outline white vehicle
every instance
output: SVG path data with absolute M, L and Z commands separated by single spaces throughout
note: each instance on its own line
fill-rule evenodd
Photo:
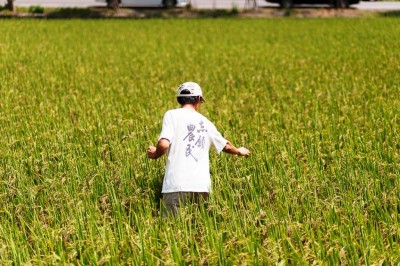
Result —
M 178 7 L 183 7 L 187 6 L 190 0 L 119 0 L 119 2 L 121 6 L 130 7 L 163 7 L 167 8 Z M 95 0 L 98 2 L 107 2 L 109 6 L 110 4 L 111 6 L 111 0 Z

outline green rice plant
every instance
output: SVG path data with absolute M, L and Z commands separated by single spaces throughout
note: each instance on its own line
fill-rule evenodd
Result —
M 399 245 L 399 93 L 400 49 L 398 20 L 392 18 L 333 19 L 223 19 L 76 20 L 0 20 L 0 186 L 0 260 L 2 265 L 19 264 L 137 265 L 192 264 L 250 265 L 281 264 L 396 264 L 400 262 Z M 165 160 L 151 161 L 146 157 L 147 145 L 155 143 L 161 128 L 162 116 L 166 110 L 178 107 L 175 101 L 175 87 L 190 79 L 202 85 L 207 102 L 199 110 L 214 122 L 224 136 L 236 144 L 248 147 L 253 152 L 249 158 L 239 158 L 211 153 L 213 192 L 207 205 L 187 206 L 176 219 L 163 219 L 160 214 L 161 187 Z

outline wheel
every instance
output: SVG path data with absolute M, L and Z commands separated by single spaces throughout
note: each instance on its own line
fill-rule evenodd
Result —
M 342 8 L 349 8 L 350 5 L 348 1 L 344 0 L 334 0 L 333 3 L 332 7 L 333 6 L 335 8 L 341 9 Z
M 283 8 L 287 9 L 292 8 L 293 4 L 293 1 L 291 0 L 281 0 L 280 3 L 279 2 L 281 8 Z
M 121 0 L 119 0 L 116 2 L 115 2 L 112 0 L 106 0 L 107 6 L 108 7 L 110 8 L 115 6 L 115 4 L 119 4 L 117 5 L 121 4 Z
M 164 0 L 163 3 L 164 7 L 168 9 L 175 7 L 176 3 L 176 1 L 174 0 Z

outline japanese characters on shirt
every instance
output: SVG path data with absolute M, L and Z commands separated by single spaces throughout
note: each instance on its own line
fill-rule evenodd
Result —
M 207 130 L 204 125 L 204 121 L 201 121 L 197 124 L 191 124 L 191 123 L 187 125 L 187 129 L 188 133 L 187 134 L 183 140 L 184 141 L 186 145 L 185 156 L 193 158 L 196 162 L 198 162 L 198 158 L 196 155 L 200 150 L 204 150 L 205 146 L 205 142 Z

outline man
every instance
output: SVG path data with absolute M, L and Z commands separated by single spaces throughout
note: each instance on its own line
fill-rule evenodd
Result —
M 209 194 L 211 190 L 211 182 L 209 164 L 209 150 L 212 145 L 219 154 L 222 151 L 240 156 L 247 156 L 250 154 L 249 150 L 243 147 L 237 148 L 233 145 L 220 134 L 212 122 L 198 112 L 201 105 L 204 101 L 201 88 L 197 83 L 191 82 L 187 82 L 180 85 L 177 91 L 177 100 L 182 108 L 167 111 L 164 116 L 163 121 L 162 130 L 158 140 L 157 147 L 150 146 L 147 151 L 149 159 L 157 159 L 167 152 L 167 158 L 166 167 L 162 190 L 164 206 L 167 212 L 162 215 L 170 214 L 174 215 L 178 212 L 180 204 L 185 204 L 189 201 L 199 202 L 201 200 L 207 200 Z

